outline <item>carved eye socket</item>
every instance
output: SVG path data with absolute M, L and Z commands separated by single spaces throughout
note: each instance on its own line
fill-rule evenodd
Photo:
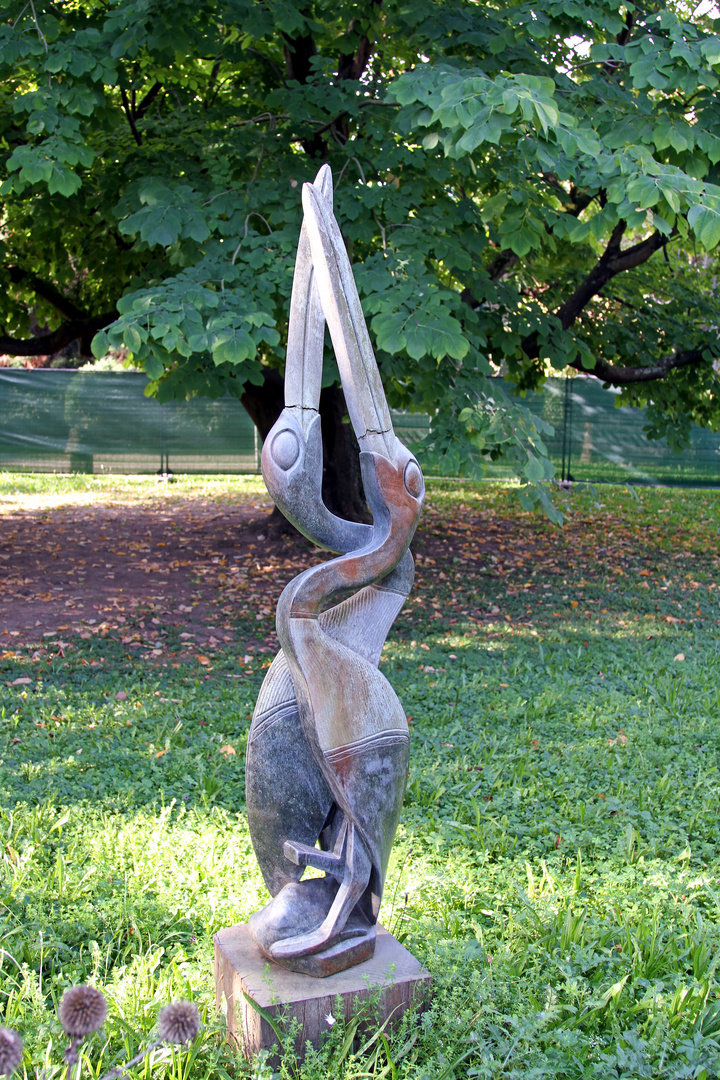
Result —
M 404 475 L 404 480 L 406 488 L 411 495 L 415 498 L 419 498 L 423 490 L 423 478 L 422 473 L 418 465 L 415 461 L 411 460 L 407 464 Z
M 291 430 L 286 429 L 279 432 L 273 440 L 271 448 L 273 459 L 278 466 L 285 471 L 289 470 L 293 466 L 297 460 L 300 452 L 299 442 L 296 436 Z

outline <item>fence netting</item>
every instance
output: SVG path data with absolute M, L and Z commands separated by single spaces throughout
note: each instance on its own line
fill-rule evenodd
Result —
M 258 473 L 261 443 L 250 418 L 238 400 L 229 397 L 160 403 L 143 395 L 147 380 L 141 373 L 0 369 L 0 470 L 107 473 Z M 529 394 L 522 402 L 555 428 L 547 446 L 559 477 L 578 480 L 699 485 L 720 485 L 720 435 L 693 427 L 690 448 L 678 455 L 663 442 L 649 441 L 643 433 L 644 410 L 614 407 L 616 394 L 591 378 L 549 379 L 541 393 Z M 427 432 L 431 421 L 423 414 L 393 412 L 393 420 L 398 436 L 413 448 Z M 426 472 L 442 472 L 441 462 L 424 461 Z M 502 467 L 491 467 L 488 475 L 503 476 Z
M 590 376 L 577 376 L 570 379 L 549 379 L 540 393 L 528 394 L 524 401 L 528 408 L 554 427 L 554 436 L 548 440 L 549 452 L 560 478 L 596 483 L 603 482 L 699 486 L 720 485 L 720 434 L 692 425 L 689 447 L 678 453 L 663 440 L 649 440 L 644 433 L 647 422 L 645 410 L 631 407 L 616 408 L 616 401 L 620 391 L 604 388 L 601 382 Z

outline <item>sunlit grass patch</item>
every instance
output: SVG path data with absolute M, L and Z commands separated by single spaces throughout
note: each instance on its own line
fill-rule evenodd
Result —
M 720 1058 L 720 814 L 720 700 L 715 493 L 610 490 L 570 492 L 570 520 L 563 533 L 519 509 L 507 488 L 432 482 L 428 522 L 417 537 L 417 589 L 389 639 L 382 663 L 410 718 L 411 766 L 403 814 L 390 866 L 381 919 L 432 971 L 435 989 L 431 1009 L 353 1061 L 341 1022 L 332 1027 L 325 1048 L 297 1069 L 303 1080 L 370 1075 L 408 1077 L 471 1076 L 713 1078 Z M 250 717 L 268 656 L 241 665 L 236 644 L 218 642 L 210 665 L 179 654 L 168 667 L 164 658 L 129 651 L 139 616 L 129 612 L 124 629 L 73 637 L 65 650 L 33 651 L 4 636 L 0 661 L 1 997 L 6 1020 L 27 1033 L 26 1071 L 42 1066 L 49 1042 L 59 1038 L 53 1005 L 68 984 L 92 978 L 109 994 L 112 1020 L 90 1046 L 93 1076 L 125 1058 L 153 1028 L 158 1005 L 178 995 L 200 1001 L 207 1024 L 195 1058 L 158 1054 L 143 1066 L 146 1076 L 244 1075 L 213 1026 L 212 933 L 245 918 L 267 899 L 244 817 L 244 755 Z M 260 501 L 262 491 L 212 477 L 182 499 Z M 138 507 L 157 496 L 153 480 L 137 488 Z
M 253 497 L 262 505 L 271 506 L 262 478 L 256 475 L 219 475 L 215 476 L 184 474 L 173 477 L 172 483 L 155 476 L 30 473 L 0 473 L 0 514 L 22 510 L 51 510 L 74 506 L 135 506 L 172 505 L 186 500 L 245 501 Z

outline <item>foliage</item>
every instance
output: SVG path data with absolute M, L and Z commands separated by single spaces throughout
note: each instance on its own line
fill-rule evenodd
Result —
M 107 1017 L 107 1002 L 102 991 L 90 984 L 70 985 L 62 995 L 57 1010 L 57 1018 L 69 1042 L 65 1049 L 66 1077 L 74 1065 L 79 1066 L 75 1077 L 79 1080 L 82 1070 L 82 1054 L 87 1051 L 86 1038 L 103 1028 Z M 132 1059 L 112 1068 L 102 1076 L 100 1080 L 113 1080 L 143 1061 L 163 1044 L 176 1047 L 195 1041 L 200 1029 L 199 1010 L 193 1002 L 180 1000 L 168 1003 L 160 1011 L 158 1022 L 158 1038 L 137 1053 Z M 1 1027 L 2 1049 L 0 1056 L 0 1070 L 2 1075 L 11 1075 L 22 1064 L 23 1046 L 21 1036 L 13 1028 Z M 41 1076 L 47 1077 L 53 1068 L 47 1060 Z
M 294 250 L 300 223 L 299 186 L 327 159 L 337 178 L 337 207 L 393 405 L 440 412 L 445 437 L 466 427 L 457 417 L 487 394 L 486 377 L 499 367 L 520 390 L 540 384 L 549 367 L 585 369 L 624 389 L 624 400 L 653 405 L 650 435 L 684 441 L 690 420 L 716 427 L 714 358 L 719 355 L 713 265 L 705 255 L 720 242 L 718 23 L 676 0 L 663 7 L 555 0 L 544 5 L 406 2 L 294 2 L 113 0 L 54 6 L 2 0 L 0 35 L 0 136 L 4 162 L 2 263 L 8 288 L 0 303 L 4 351 L 49 351 L 63 339 L 95 337 L 96 355 L 121 345 L 150 376 L 149 392 L 162 396 L 233 393 L 261 383 L 264 365 L 281 366 Z M 533 499 L 542 497 L 533 476 L 550 471 L 535 451 L 533 422 L 508 399 L 502 431 L 513 425 L 527 456 L 519 470 Z M 47 319 L 48 333 L 26 337 Z
M 603 489 L 600 506 L 577 488 L 565 496 L 573 512 L 562 532 L 520 510 L 501 486 L 430 482 L 428 510 L 416 540 L 417 588 L 391 635 L 382 664 L 411 717 L 411 774 L 382 911 L 383 922 L 431 969 L 435 991 L 430 1011 L 363 1048 L 340 1018 L 301 1067 L 288 1052 L 281 1074 L 309 1080 L 361 1077 L 617 1077 L 712 1080 L 720 1054 L 720 834 L 718 820 L 718 535 L 720 498 L 716 492 Z M 203 1003 L 209 1023 L 188 1058 L 154 1054 L 145 1077 L 244 1076 L 212 1023 L 212 934 L 259 908 L 265 896 L 244 817 L 243 758 L 250 713 L 270 655 L 248 641 L 270 641 L 279 574 L 290 576 L 314 557 L 289 545 L 278 554 L 246 550 L 231 588 L 227 564 L 207 562 L 222 601 L 207 617 L 231 628 L 233 640 L 200 649 L 125 596 L 123 614 L 108 601 L 102 622 L 45 639 L 42 627 L 2 639 L 0 698 L 2 775 L 2 953 L 4 1022 L 27 1030 L 27 1072 L 43 1064 L 47 1047 L 61 1038 L 53 1009 L 69 982 L 94 978 L 112 1003 L 105 1035 L 91 1037 L 92 1058 L 104 1069 L 134 1054 L 160 1003 L 177 994 Z M 88 492 L 135 513 L 160 504 L 192 544 L 201 503 L 214 511 L 214 531 L 238 498 L 236 480 L 180 480 L 171 489 L 147 480 L 3 476 L 0 485 L 12 526 L 26 513 L 49 545 L 62 540 L 67 510 Z M 245 502 L 257 506 L 257 481 L 250 481 Z M 251 1075 L 271 1076 L 268 1062 L 257 1061 Z

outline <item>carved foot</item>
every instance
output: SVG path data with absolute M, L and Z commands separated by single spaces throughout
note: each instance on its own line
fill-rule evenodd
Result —
M 304 956 L 274 956 L 274 950 L 282 941 L 313 933 L 323 922 L 339 890 L 338 883 L 331 877 L 314 879 L 286 885 L 266 907 L 252 915 L 248 925 L 253 938 L 265 956 L 290 970 L 318 977 L 325 977 L 371 958 L 374 952 L 375 930 L 359 912 L 352 912 L 334 942 L 314 955 Z
M 317 978 L 324 978 L 371 959 L 375 952 L 376 926 L 368 927 L 362 935 L 339 941 L 327 948 L 314 954 L 288 958 L 276 961 L 289 970 Z

